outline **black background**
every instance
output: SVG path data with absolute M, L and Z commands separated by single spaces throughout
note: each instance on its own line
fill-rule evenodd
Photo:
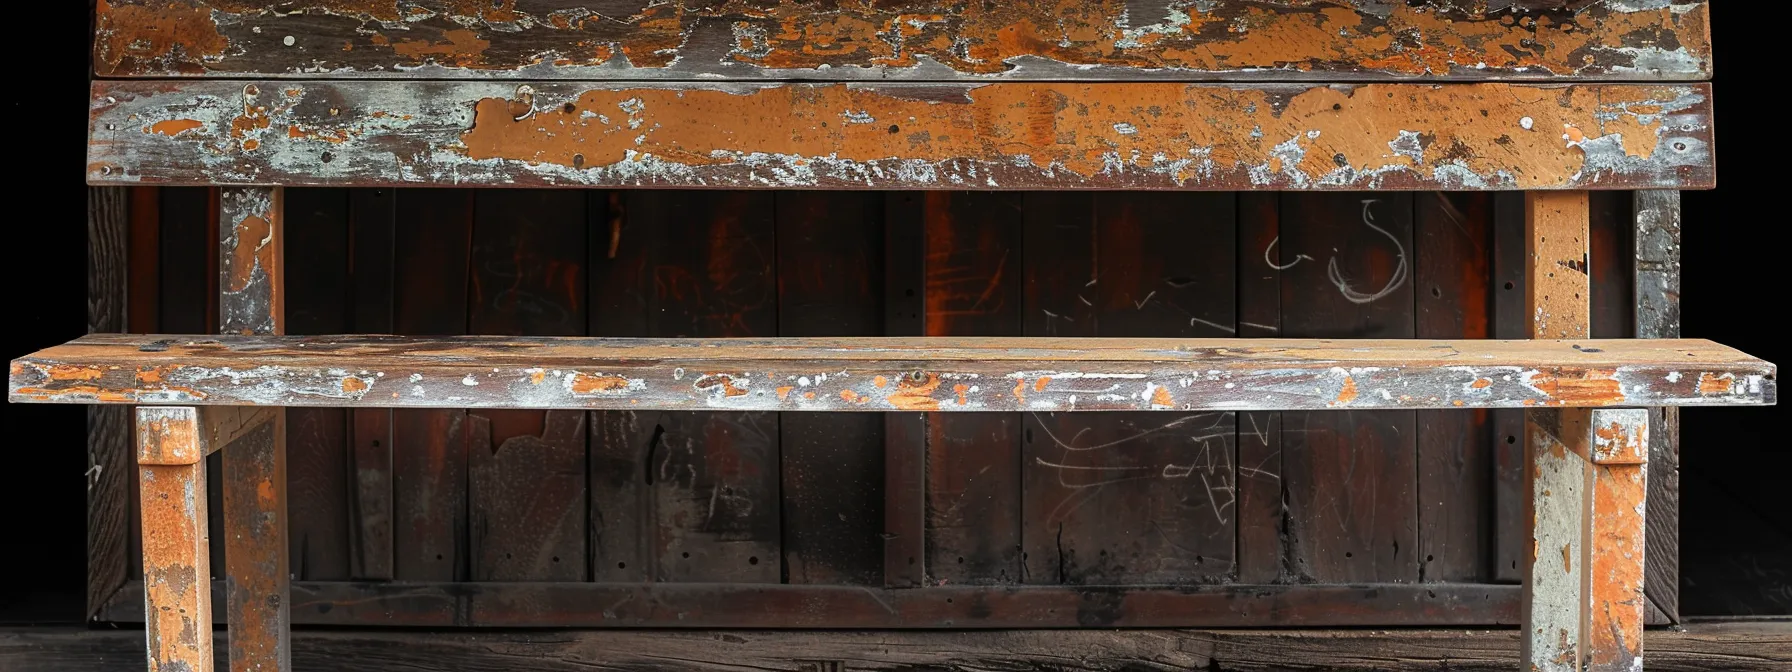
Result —
M 1791 39 L 1776 11 L 1750 14 L 1743 2 L 1714 7 L 1717 129 L 1721 159 L 1718 190 L 1685 194 L 1684 336 L 1714 339 L 1782 365 L 1789 361 L 1782 311 L 1788 300 L 1787 267 L 1777 243 L 1792 193 L 1792 171 L 1783 153 L 1782 76 L 1792 65 L 1774 46 Z M 9 358 L 76 337 L 85 332 L 85 147 L 89 29 L 88 3 L 36 3 L 30 23 L 14 22 L 15 31 L 28 32 L 8 70 L 0 154 L 7 175 L 0 243 L 4 302 L 0 306 L 0 355 Z M 1786 418 L 1783 409 L 1692 409 L 1683 412 L 1682 507 L 1683 614 L 1792 613 L 1792 505 L 1786 496 L 1792 475 L 1792 448 L 1769 432 Z M 79 407 L 0 404 L 0 623 L 68 623 L 82 619 L 85 574 L 85 504 L 84 411 Z

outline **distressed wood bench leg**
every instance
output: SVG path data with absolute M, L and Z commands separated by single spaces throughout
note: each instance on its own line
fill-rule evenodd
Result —
M 1642 662 L 1646 464 L 1649 413 L 1645 410 L 1530 410 L 1526 423 L 1526 476 L 1533 552 L 1526 569 L 1523 611 L 1525 622 L 1522 660 L 1527 669 L 1554 672 L 1641 670 Z
M 1645 501 L 1649 414 L 1644 410 L 1551 409 L 1528 411 L 1526 418 L 1526 464 L 1527 513 L 1532 545 L 1524 575 L 1522 668 L 1541 671 L 1640 670 L 1642 666 Z M 1531 338 L 1576 339 L 1590 337 L 1589 202 L 1586 192 L 1532 192 L 1526 194 L 1527 303 Z M 1557 390 L 1565 402 L 1573 390 Z
M 189 407 L 143 407 L 137 409 L 136 439 L 139 468 L 144 569 L 145 621 L 149 671 L 154 672 L 196 672 L 213 668 L 212 622 L 205 462 L 206 447 L 197 409 Z
M 290 613 L 285 454 L 285 410 L 264 408 L 242 411 L 236 422 L 221 424 L 238 429 L 224 454 L 225 555 L 228 592 L 229 658 L 232 672 L 287 672 L 291 670 Z M 282 334 L 283 326 L 282 191 L 276 187 L 223 188 L 220 206 L 220 330 L 227 334 Z

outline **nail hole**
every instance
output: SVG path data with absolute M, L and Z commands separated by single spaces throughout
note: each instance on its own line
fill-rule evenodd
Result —
M 755 556 L 749 557 L 748 562 L 751 565 L 756 565 L 759 563 L 759 559 Z
M 553 556 L 555 557 L 551 557 L 551 561 L 555 563 L 556 563 L 560 562 L 560 558 L 557 556 Z
M 907 564 L 911 566 L 915 564 L 915 558 L 911 556 L 907 558 Z
M 1341 111 L 1342 107 L 1341 104 L 1339 104 L 1335 103 L 1331 108 L 1335 111 Z
M 899 126 L 895 125 L 888 126 L 888 133 L 892 134 L 896 134 L 900 132 Z
M 1508 290 L 1512 290 L 1515 288 L 1515 284 L 1512 282 L 1505 282 L 1504 285 L 1504 289 Z
M 963 557 L 957 557 L 956 560 L 958 564 L 963 564 L 965 561 Z
M 1680 142 L 1676 142 L 1673 146 L 1678 151 L 1685 151 L 1687 147 L 1685 143 Z
M 585 161 L 585 157 L 581 154 L 575 154 L 572 159 L 574 168 L 582 168 Z
M 680 557 L 687 559 L 691 556 L 688 552 L 682 552 Z
M 321 156 L 321 161 L 325 163 L 329 163 L 333 161 L 334 157 L 332 153 L 328 152 L 324 152 Z
M 627 567 L 626 562 L 618 562 L 617 564 L 617 568 L 620 569 L 626 569 Z
M 1352 558 L 1354 555 L 1350 552 L 1346 552 L 1345 555 L 1346 558 Z
M 953 598 L 946 598 L 946 602 L 950 604 L 951 603 L 953 603 Z
M 1430 555 L 1426 555 L 1426 560 L 1427 562 L 1431 562 L 1434 560 L 1434 556 Z
M 577 109 L 575 104 L 571 102 L 567 102 L 562 107 L 563 111 L 568 114 L 574 113 Z
M 1506 443 L 1510 445 L 1516 443 L 1516 437 L 1510 435 L 1506 437 Z
M 1431 294 L 1435 297 L 1441 297 L 1441 290 L 1434 286 L 1431 290 Z
M 440 553 L 435 556 L 435 559 L 439 561 L 443 559 L 443 557 Z

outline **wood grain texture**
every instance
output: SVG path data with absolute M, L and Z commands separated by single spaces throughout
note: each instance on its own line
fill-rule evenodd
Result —
M 389 409 L 355 409 L 348 412 L 349 431 L 348 470 L 349 521 L 348 526 L 349 569 L 352 577 L 361 580 L 389 580 L 393 578 L 393 411 Z M 393 333 L 394 241 L 396 218 L 396 190 L 387 189 L 362 189 L 349 192 L 349 265 L 353 331 L 359 333 Z
M 1027 583 L 1087 585 L 1184 584 L 1222 581 L 1231 576 L 1235 554 L 1236 495 L 1233 445 L 1235 417 L 1229 413 L 1149 414 L 1032 413 L 1025 417 L 1022 453 L 1022 546 Z M 1024 332 L 1030 336 L 1097 336 L 1222 337 L 1236 333 L 1233 267 L 1236 199 L 1230 194 L 1182 193 L 1101 194 L 1035 193 L 1026 195 Z M 1039 386 L 1017 379 L 1011 392 L 1020 401 Z M 1089 380 L 1083 387 L 1092 397 L 1103 393 L 1103 381 Z
M 257 427 L 245 431 L 223 452 L 223 522 L 226 580 L 229 587 L 226 613 L 228 626 L 236 636 L 228 653 L 233 670 L 291 671 L 289 533 L 286 408 L 276 408 Z M 218 203 L 218 330 L 223 334 L 277 336 L 287 333 L 285 233 L 287 227 L 283 189 L 261 187 L 221 188 Z M 339 420 L 329 434 L 339 439 L 343 434 Z
M 1680 194 L 1676 191 L 1640 191 L 1635 194 L 1633 205 L 1635 233 L 1635 290 L 1634 325 L 1637 338 L 1678 338 L 1681 333 L 1681 223 Z M 1646 547 L 1647 597 L 1652 608 L 1650 624 L 1679 623 L 1679 554 L 1679 411 L 1671 407 L 1651 410 L 1650 429 Z
M 1021 582 L 1026 568 L 1022 557 L 1021 466 L 1022 417 L 1017 414 L 953 415 L 930 413 L 925 422 L 927 513 L 925 566 L 928 584 L 1007 584 Z M 966 341 L 971 337 L 1019 335 L 1023 328 L 1024 203 L 1022 195 L 985 192 L 932 192 L 919 195 L 922 270 L 922 328 L 928 337 Z M 949 381 L 926 367 L 909 366 L 886 373 L 885 389 L 907 395 L 970 395 L 972 379 Z M 942 410 L 940 403 L 901 404 L 900 410 L 921 411 Z M 1010 384 L 977 389 L 1011 394 Z M 832 399 L 824 390 L 816 398 Z
M 1591 435 L 1585 443 L 1595 461 L 1591 467 L 1594 477 L 1589 495 L 1586 569 L 1589 579 L 1586 669 L 1592 672 L 1614 672 L 1634 670 L 1643 666 L 1643 630 L 1646 606 L 1645 587 L 1646 482 L 1648 465 L 1644 462 L 1599 464 L 1596 459 L 1602 444 L 1618 443 L 1647 449 L 1649 412 L 1645 409 L 1606 409 L 1591 411 Z
M 468 505 L 470 572 L 474 581 L 582 580 L 586 571 L 586 420 L 584 412 L 486 410 L 469 414 Z M 587 327 L 584 267 L 587 241 L 586 194 L 568 191 L 492 190 L 476 193 L 469 263 L 468 331 L 476 334 L 558 336 L 583 335 Z
M 457 581 L 469 577 L 466 514 L 468 439 L 467 413 L 458 407 L 440 410 L 400 410 L 393 413 L 394 578 L 400 580 Z M 393 332 L 400 334 L 463 334 L 467 332 L 470 246 L 473 230 L 474 194 L 472 190 L 399 190 L 394 241 Z
M 1516 583 L 1523 578 L 1522 564 L 1528 562 L 1529 531 L 1526 525 L 1525 512 L 1528 499 L 1525 488 L 1524 410 L 1495 409 L 1491 411 L 1494 433 L 1494 484 L 1492 489 L 1494 526 L 1493 581 Z M 1531 322 L 1527 314 L 1528 293 L 1525 220 L 1525 193 L 1503 192 L 1494 195 L 1493 262 L 1493 336 L 1502 340 L 1530 337 Z
M 1494 460 L 1492 420 L 1485 409 L 1469 411 L 1419 411 L 1415 416 L 1418 474 L 1417 490 L 1421 578 L 1426 581 L 1480 582 L 1492 578 L 1487 563 L 1492 554 L 1494 519 L 1491 510 Z M 1493 195 L 1442 192 L 1415 195 L 1413 269 L 1416 337 L 1423 338 L 1490 338 L 1493 313 L 1492 259 Z
M 656 580 L 776 583 L 782 579 L 780 416 L 761 412 L 770 408 L 701 414 L 681 409 L 654 415 L 658 436 L 649 449 L 646 463 L 652 471 Z M 778 326 L 776 232 L 772 193 L 739 191 L 710 194 L 671 191 L 641 192 L 627 197 L 628 217 L 639 218 L 651 237 L 649 333 L 681 344 L 705 337 L 745 337 L 775 334 Z M 788 383 L 752 370 L 730 373 L 695 363 L 679 376 L 723 393 L 757 383 L 766 398 L 776 398 L 769 386 Z M 648 403 L 629 406 L 654 411 Z
M 1517 623 L 1520 592 L 1516 586 L 1457 584 L 1254 585 L 1238 584 L 1165 588 L 1134 586 L 948 586 L 911 589 L 811 585 L 678 582 L 632 583 L 413 583 L 296 582 L 294 620 L 302 625 L 446 628 L 775 628 L 808 630 L 1231 627 L 1324 627 L 1374 625 L 1382 627 L 1511 626 Z M 141 590 L 134 582 L 121 591 L 134 598 Z M 141 616 L 108 613 L 126 622 Z M 222 599 L 221 582 L 213 590 Z
M 814 5 L 791 0 L 750 4 L 679 1 L 666 3 L 573 1 L 550 4 L 466 4 L 440 0 L 349 4 L 306 0 L 275 9 L 242 0 L 161 3 L 148 0 L 109 0 L 98 4 L 94 59 L 101 77 L 141 77 L 270 75 L 345 78 L 452 78 L 581 77 L 619 79 L 1097 79 L 1158 78 L 1185 80 L 1388 79 L 1706 79 L 1711 73 L 1708 7 L 1703 0 L 1611 5 L 1530 0 L 1487 6 L 1437 1 L 1365 6 L 1341 2 L 1219 2 L 1030 0 L 992 5 L 927 1 L 889 5 Z
M 158 82 L 114 80 L 94 83 L 87 176 L 91 184 L 277 184 L 291 186 L 479 186 L 911 189 L 1446 190 L 1710 188 L 1714 179 L 1710 86 L 1702 84 L 1540 86 L 1497 83 L 1428 86 L 1413 84 L 1220 86 L 1176 83 L 820 84 L 545 82 L 523 85 L 500 82 Z
M 1521 661 L 1537 672 L 1577 672 L 1588 657 L 1588 639 L 1590 592 L 1588 568 L 1591 504 L 1595 468 L 1575 451 L 1586 452 L 1585 440 L 1590 436 L 1590 414 L 1579 409 L 1530 411 L 1526 413 L 1526 489 L 1530 502 L 1525 511 L 1531 552 L 1524 560 Z
M 1327 582 L 1406 582 L 1420 579 L 1418 533 L 1417 454 L 1413 413 L 1283 412 L 1282 419 L 1283 480 L 1289 506 L 1288 527 L 1293 571 L 1301 578 Z M 1410 338 L 1414 336 L 1412 268 L 1413 198 L 1403 194 L 1285 194 L 1281 204 L 1280 247 L 1283 263 L 1281 287 L 1282 337 Z M 1381 394 L 1361 387 L 1352 371 L 1353 383 L 1338 390 L 1346 400 Z M 1350 409 L 1349 401 L 1329 408 Z
M 1348 340 L 959 338 L 947 346 L 931 338 L 651 339 L 341 336 L 324 337 L 89 335 L 11 362 L 10 400 L 23 403 L 193 403 L 217 405 L 713 410 L 970 411 L 1372 409 L 1762 405 L 1776 399 L 1775 365 L 1701 339 L 1520 341 Z M 1089 380 L 1123 380 L 1115 391 L 1092 394 L 1082 387 Z M 1013 383 L 1027 382 L 1024 401 L 1013 393 Z M 983 386 L 980 380 L 1015 381 Z
M 144 611 L 149 668 L 153 672 L 192 672 L 212 663 L 212 613 L 206 476 L 198 408 L 185 407 L 138 408 L 135 431 L 139 455 L 189 454 L 194 458 L 184 463 L 140 463 L 137 467 L 143 535 L 142 565 L 145 579 L 139 590 Z
M 350 542 L 351 527 L 349 470 L 349 411 L 339 408 L 304 408 L 287 410 L 287 444 L 288 492 L 293 501 L 304 503 L 289 511 L 288 524 L 292 573 L 300 580 L 350 580 Z M 286 275 L 286 333 L 299 335 L 349 333 L 351 329 L 350 189 L 291 189 L 284 192 L 283 252 L 301 263 L 289 265 Z
M 1590 216 L 1588 194 L 1584 192 L 1537 193 L 1526 193 L 1526 212 L 1527 314 L 1531 322 L 1531 337 L 1542 339 L 1585 338 L 1591 336 L 1590 313 L 1591 292 L 1589 277 Z
M 788 583 L 882 585 L 885 579 L 883 530 L 885 498 L 885 418 L 867 414 L 783 414 L 779 419 L 781 519 L 784 580 Z M 844 192 L 783 192 L 773 196 L 776 221 L 778 334 L 785 337 L 875 335 L 883 333 L 883 238 L 884 194 Z
M 444 669 L 491 672 L 513 669 L 520 659 L 541 672 L 581 672 L 591 666 L 697 672 L 717 672 L 745 665 L 765 669 L 789 669 L 840 663 L 871 670 L 974 672 L 1002 666 L 1068 672 L 1198 669 L 1247 670 L 1323 669 L 1356 672 L 1507 672 L 1517 666 L 1517 632 L 1510 630 L 1230 630 L 1129 631 L 1083 630 L 877 632 L 661 631 L 443 633 L 381 631 L 303 631 L 296 633 L 295 670 L 341 672 L 381 672 L 395 668 Z M 1685 628 L 1648 631 L 1649 670 L 1692 672 L 1721 669 L 1743 672 L 1774 672 L 1792 664 L 1792 627 L 1784 622 L 1690 623 Z M 134 672 L 141 670 L 142 642 L 136 633 L 104 630 L 0 630 L 0 657 L 43 672 Z
M 135 564 L 129 556 L 130 471 L 125 468 L 132 462 L 133 413 L 129 408 L 96 406 L 87 408 L 87 547 L 86 616 L 91 618 L 130 575 L 129 566 Z M 132 275 L 129 261 L 133 219 L 133 189 L 90 188 L 87 197 L 87 333 L 117 333 L 126 331 L 130 304 L 127 292 L 128 280 Z
M 1287 572 L 1288 546 L 1285 542 L 1287 509 L 1282 475 L 1284 471 L 1281 438 L 1281 414 L 1277 412 L 1252 412 L 1236 414 L 1236 485 L 1237 533 L 1235 571 L 1239 581 L 1249 583 L 1269 583 L 1281 580 Z M 1281 274 L 1285 263 L 1279 253 L 1280 231 L 1280 194 L 1260 192 L 1238 193 L 1236 282 L 1239 338 L 1275 338 L 1281 334 Z

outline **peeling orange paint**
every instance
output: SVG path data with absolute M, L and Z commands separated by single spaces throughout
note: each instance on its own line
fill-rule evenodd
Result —
M 708 373 L 695 381 L 692 386 L 697 389 L 721 388 L 725 397 L 735 397 L 749 394 L 745 388 L 736 384 L 735 377 L 729 374 L 721 373 Z
M 1160 386 L 1155 388 L 1152 396 L 1151 403 L 1154 407 L 1163 408 L 1170 408 L 1174 407 L 1174 400 L 1171 394 L 1167 388 Z
M 953 385 L 953 390 L 956 397 L 956 403 L 961 406 L 967 405 L 967 395 L 969 387 L 961 383 Z
M 775 391 L 777 396 L 780 401 L 785 401 L 788 395 L 794 388 L 791 386 L 778 386 Z
M 158 122 L 150 126 L 145 132 L 173 137 L 185 132 L 202 128 L 204 124 L 196 120 L 188 119 L 171 119 Z
M 874 376 L 873 382 L 874 386 L 879 389 L 885 388 L 887 384 L 887 380 L 883 375 Z
M 906 377 L 898 379 L 897 390 L 886 396 L 886 402 L 898 410 L 915 411 L 937 410 L 939 406 L 938 400 L 932 397 L 941 382 L 937 376 L 928 375 L 924 381 L 916 381 Z
M 1051 377 L 1041 377 L 1034 383 L 1034 388 L 1036 392 L 1041 392 L 1045 391 L 1046 386 L 1051 381 Z
M 1709 372 L 1705 372 L 1700 374 L 1697 390 L 1701 396 L 1711 396 L 1727 394 L 1732 390 L 1734 377 L 1715 375 Z
M 546 371 L 538 369 L 531 372 L 529 378 L 531 384 L 540 385 L 545 379 Z
M 344 378 L 341 384 L 341 388 L 344 393 L 352 395 L 364 392 L 369 388 L 368 384 L 360 378 L 350 376 Z
M 1336 406 L 1346 405 L 1355 400 L 1358 395 L 1357 387 L 1352 377 L 1346 376 L 1338 395 L 1331 405 Z
M 1488 378 L 1477 378 L 1471 385 L 1472 388 L 1477 389 L 1485 389 L 1491 386 L 1493 381 Z
M 626 377 L 611 375 L 596 375 L 580 373 L 573 373 L 568 388 L 575 394 L 588 395 L 624 391 L 629 387 L 629 381 Z
M 1025 402 L 1026 379 L 1022 378 L 1016 381 L 1012 391 L 1013 396 L 1019 401 Z

